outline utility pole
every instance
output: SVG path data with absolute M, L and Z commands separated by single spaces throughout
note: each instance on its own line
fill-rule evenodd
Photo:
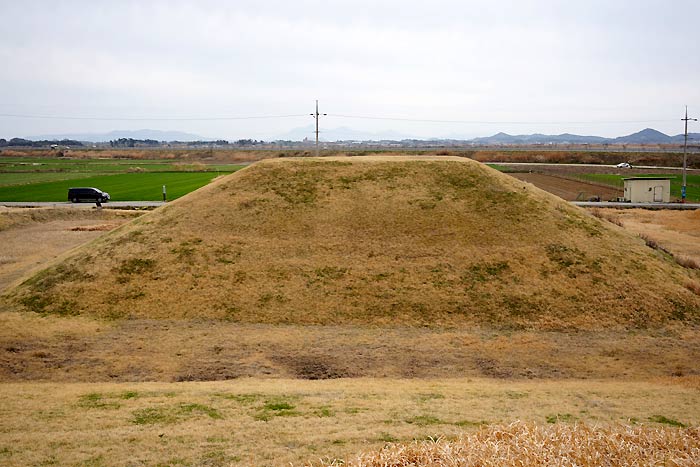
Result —
M 686 186 L 687 156 L 688 125 L 688 120 L 697 121 L 699 120 L 696 118 L 688 118 L 688 112 L 686 105 L 685 114 L 685 118 L 680 119 L 685 122 L 684 142 L 683 161 L 682 181 L 681 198 L 682 198 L 681 202 L 685 204 L 686 194 Z
M 316 157 L 319 157 L 319 116 L 321 115 L 325 116 L 328 114 L 319 114 L 318 105 L 318 100 L 316 100 L 316 108 L 315 113 L 311 114 L 310 115 L 315 118 L 315 122 L 316 126 L 315 133 L 316 139 L 315 143 L 315 147 Z

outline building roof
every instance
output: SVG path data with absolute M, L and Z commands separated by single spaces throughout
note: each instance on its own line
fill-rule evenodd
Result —
M 623 178 L 624 181 L 646 180 L 670 180 L 674 177 L 631 177 L 627 178 Z

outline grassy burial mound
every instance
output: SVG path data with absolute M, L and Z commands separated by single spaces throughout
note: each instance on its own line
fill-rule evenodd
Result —
M 221 319 L 248 323 L 453 325 L 470 324 L 548 329 L 657 326 L 674 321 L 698 321 L 700 314 L 700 297 L 690 290 L 697 286 L 682 268 L 615 226 L 595 218 L 553 196 L 473 161 L 456 158 L 365 157 L 361 158 L 266 160 L 234 173 L 134 221 L 77 250 L 17 287 L 5 299 L 15 307 L 37 312 L 117 318 Z

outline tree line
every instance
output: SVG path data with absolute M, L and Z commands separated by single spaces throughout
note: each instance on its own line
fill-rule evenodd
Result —
M 85 145 L 79 141 L 67 139 L 59 140 L 40 140 L 36 141 L 19 138 L 13 138 L 9 140 L 0 137 L 0 147 L 46 147 L 54 145 L 65 146 L 74 146 L 81 147 Z

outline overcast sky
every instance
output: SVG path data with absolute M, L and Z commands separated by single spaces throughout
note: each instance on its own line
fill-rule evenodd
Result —
M 700 115 L 700 0 L 474 1 L 362 1 L 112 1 L 30 1 L 0 0 L 0 114 L 113 118 L 194 118 L 302 115 L 298 117 L 244 120 L 177 121 L 128 121 L 39 119 L 0 116 L 0 137 L 149 128 L 188 131 L 208 137 L 270 139 L 311 123 L 315 98 L 330 116 L 321 119 L 321 128 L 349 127 L 374 132 L 391 131 L 414 136 L 485 136 L 500 131 L 512 133 L 571 133 L 616 136 L 651 126 L 670 134 L 681 134 L 683 105 L 687 104 L 694 115 Z M 417 122 L 351 118 L 336 115 L 466 121 L 462 123 Z

